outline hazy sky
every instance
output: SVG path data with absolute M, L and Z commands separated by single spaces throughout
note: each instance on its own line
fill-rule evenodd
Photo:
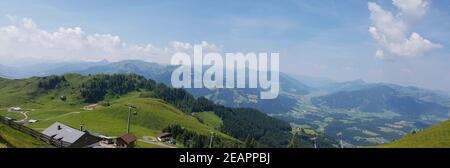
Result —
M 119 0 L 79 0 L 75 1 L 63 0 L 1 0 L 0 5 L 0 64 L 11 65 L 47 61 L 59 62 L 80 60 L 91 61 L 105 59 L 113 61 L 127 59 L 140 59 L 168 64 L 171 54 L 177 51 L 190 50 L 193 44 L 201 44 L 209 49 L 225 52 L 279 52 L 282 71 L 294 74 L 325 77 L 337 80 L 345 80 L 362 79 L 374 82 L 389 82 L 407 85 L 413 85 L 450 91 L 450 58 L 449 54 L 450 38 L 450 1 L 444 0 L 320 0 L 226 1 L 196 0 L 127 1 Z

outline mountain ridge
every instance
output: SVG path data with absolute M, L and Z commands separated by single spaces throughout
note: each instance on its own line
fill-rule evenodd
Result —
M 170 124 L 179 124 L 194 131 L 201 131 L 204 136 L 214 130 L 221 135 L 231 135 L 243 140 L 250 135 L 260 143 L 272 147 L 281 147 L 287 144 L 290 134 L 291 128 L 289 124 L 252 109 L 235 109 L 211 104 L 205 100 L 195 99 L 181 89 L 173 89 L 132 74 L 98 75 L 85 76 L 74 74 L 69 74 L 62 76 L 35 77 L 26 79 L 6 80 L 0 80 L 0 108 L 0 114 L 20 119 L 20 114 L 8 112 L 7 107 L 18 106 L 29 111 L 28 116 L 41 122 L 30 124 L 33 128 L 44 128 L 55 121 L 61 120 L 73 126 L 82 123 L 87 127 L 94 128 L 94 131 L 109 133 L 116 136 L 121 129 L 117 129 L 116 123 L 122 123 L 126 120 L 120 119 L 125 116 L 126 104 L 131 103 L 137 107 L 141 114 L 135 126 L 139 131 L 137 136 L 155 135 L 154 131 L 159 131 Z M 223 120 L 223 125 L 219 130 L 205 125 L 196 119 L 187 110 L 190 104 L 195 109 L 199 109 L 192 112 L 212 111 Z M 94 110 L 74 113 L 90 103 L 97 103 L 100 107 Z M 112 129 L 106 129 L 93 123 L 111 123 Z M 270 125 L 266 125 L 260 121 L 272 123 Z M 179 117 L 175 119 L 167 118 L 168 116 Z M 62 94 L 66 99 L 58 99 Z M 159 125 L 160 121 L 166 121 Z
M 444 114 L 446 109 L 450 106 L 450 99 L 447 95 L 437 91 L 411 86 L 404 86 L 387 83 L 371 83 L 360 80 L 356 80 L 344 82 L 336 82 L 324 79 L 318 81 L 327 81 L 320 87 L 313 87 L 305 84 L 296 77 L 285 73 L 280 73 L 281 90 L 278 98 L 273 100 L 259 100 L 257 97 L 261 90 L 256 89 L 218 89 L 214 90 L 206 89 L 185 89 L 197 98 L 203 96 L 216 103 L 231 107 L 242 108 L 255 108 L 270 115 L 296 125 L 306 126 L 317 131 L 332 135 L 342 132 L 349 135 L 345 141 L 351 144 L 360 145 L 371 145 L 388 142 L 393 139 L 397 139 L 413 129 L 423 129 L 449 118 Z M 72 72 L 86 75 L 105 74 L 120 74 L 137 73 L 145 77 L 170 85 L 170 74 L 177 66 L 161 65 L 138 60 L 122 61 L 93 66 L 89 66 Z M 432 108 L 442 112 L 430 114 L 425 112 Z M 350 106 L 343 108 L 336 106 L 336 104 L 341 105 L 350 104 Z M 362 94 L 366 92 L 372 94 Z

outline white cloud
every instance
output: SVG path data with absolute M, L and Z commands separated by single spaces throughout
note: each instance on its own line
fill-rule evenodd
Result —
M 368 8 L 371 14 L 371 19 L 373 26 L 368 29 L 374 40 L 376 40 L 379 45 L 380 49 L 376 52 L 375 57 L 379 59 L 384 59 L 404 58 L 422 56 L 427 52 L 437 48 L 441 48 L 441 44 L 436 44 L 426 39 L 417 33 L 410 31 L 411 27 L 413 21 L 420 19 L 425 15 L 429 7 L 429 0 L 393 0 L 393 5 L 399 9 L 399 12 L 395 15 L 390 12 L 385 10 L 380 6 L 373 2 L 368 2 Z
M 375 58 L 382 60 L 386 60 L 386 58 L 383 50 L 377 50 L 375 54 Z
M 58 62 L 75 61 L 92 61 L 106 59 L 111 61 L 115 61 L 127 59 L 139 59 L 162 63 L 169 63 L 171 55 L 176 52 L 187 52 L 193 48 L 193 44 L 175 41 L 171 42 L 169 46 L 161 48 L 155 46 L 151 44 L 141 45 L 128 44 L 121 40 L 120 37 L 110 34 L 88 34 L 79 27 L 66 28 L 62 27 L 54 31 L 41 30 L 35 22 L 27 18 L 19 19 L 18 17 L 6 16 L 12 21 L 11 25 L 0 27 L 0 63 L 28 60 L 34 60 Z M 220 51 L 220 48 L 213 44 L 205 42 L 200 43 L 206 51 Z
M 171 48 L 166 48 L 166 50 L 170 50 L 174 52 L 186 52 L 190 53 L 194 51 L 193 50 L 194 46 L 192 44 L 188 43 L 181 42 L 177 41 L 173 41 L 169 47 Z M 205 41 L 203 41 L 199 44 L 195 44 L 197 45 L 201 45 L 204 52 L 220 52 L 221 50 L 222 49 L 214 44 L 211 44 Z
M 393 5 L 394 5 L 399 8 L 402 12 L 399 14 L 404 15 L 407 17 L 413 17 L 413 19 L 417 19 L 425 15 L 429 7 L 429 0 L 393 0 Z

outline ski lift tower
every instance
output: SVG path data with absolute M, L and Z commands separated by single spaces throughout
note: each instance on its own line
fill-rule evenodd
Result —
M 211 132 L 210 142 L 209 147 L 210 148 L 212 148 L 213 140 L 214 136 L 214 132 Z
M 127 105 L 128 109 L 128 113 L 127 128 L 127 133 L 130 133 L 131 117 L 131 116 L 133 110 L 133 115 L 137 115 L 136 107 L 132 105 L 129 104 Z
M 336 134 L 339 139 L 339 142 L 340 148 L 344 148 L 343 143 L 343 139 L 342 138 L 343 134 L 344 133 L 340 132 Z
M 313 148 L 317 148 L 317 141 L 316 143 L 317 137 L 314 137 L 310 139 L 313 141 Z

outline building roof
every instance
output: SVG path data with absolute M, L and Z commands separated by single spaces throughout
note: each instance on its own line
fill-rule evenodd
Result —
M 19 107 L 11 107 L 10 106 L 9 111 L 20 111 L 23 110 Z
M 130 133 L 124 135 L 118 138 L 121 139 L 126 143 L 129 144 L 136 141 L 137 139 L 137 138 L 134 134 Z
M 73 128 L 58 122 L 56 122 L 42 132 L 43 134 L 54 138 L 55 139 L 60 139 L 65 142 L 72 143 L 76 142 L 78 139 L 82 137 L 86 133 Z
M 157 137 L 162 138 L 164 138 L 172 136 L 172 135 L 173 134 L 169 133 L 165 132 L 167 133 L 161 133 L 157 135 Z

